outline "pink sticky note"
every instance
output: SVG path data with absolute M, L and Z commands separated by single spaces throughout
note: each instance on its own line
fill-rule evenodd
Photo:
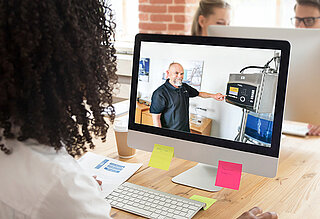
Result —
M 228 188 L 232 189 L 239 190 L 240 183 L 241 177 L 242 168 L 242 164 L 233 163 L 224 161 L 219 161 L 218 165 L 218 169 L 215 184 L 215 186 L 219 186 L 221 187 Z

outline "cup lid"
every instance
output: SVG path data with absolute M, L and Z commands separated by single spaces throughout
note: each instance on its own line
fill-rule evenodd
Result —
M 128 132 L 128 119 L 129 119 L 128 115 L 124 116 L 123 116 L 115 118 L 113 126 L 114 130 L 114 131 L 121 132 Z

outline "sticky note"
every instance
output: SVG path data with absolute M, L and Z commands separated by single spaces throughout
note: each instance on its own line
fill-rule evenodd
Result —
M 190 197 L 190 199 L 202 202 L 206 204 L 206 207 L 205 205 L 204 210 L 206 210 L 213 204 L 218 200 L 210 198 L 209 198 L 197 195 L 194 195 Z
M 168 170 L 170 166 L 170 164 L 174 154 L 174 148 L 172 147 L 156 144 L 155 144 L 150 160 L 148 166 L 165 170 Z
M 215 186 L 219 186 L 221 187 L 233 189 L 235 190 L 239 190 L 240 183 L 241 177 L 242 168 L 242 164 L 233 163 L 224 161 L 219 161 L 217 174 L 216 179 Z

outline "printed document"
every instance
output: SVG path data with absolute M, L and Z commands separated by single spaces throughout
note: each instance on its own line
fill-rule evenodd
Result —
M 87 152 L 86 154 L 81 157 L 78 161 L 81 167 L 87 171 L 93 176 L 97 176 L 97 180 L 101 180 L 102 182 L 101 188 L 104 195 L 107 196 L 115 189 L 133 175 L 142 165 L 142 163 L 128 163 L 117 160 L 100 155 L 95 154 L 91 152 Z

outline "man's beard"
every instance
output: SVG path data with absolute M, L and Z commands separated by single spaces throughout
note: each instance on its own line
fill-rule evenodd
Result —
M 178 87 L 182 86 L 182 80 L 175 80 L 174 82 L 175 86 L 179 86 Z

